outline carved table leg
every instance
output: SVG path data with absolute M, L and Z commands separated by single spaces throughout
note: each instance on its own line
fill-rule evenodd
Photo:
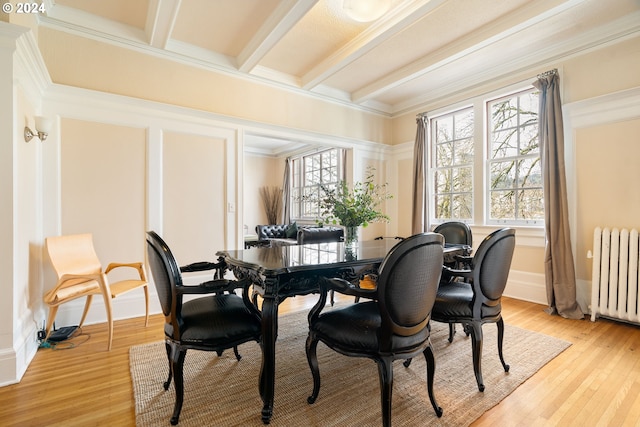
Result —
M 275 382 L 275 347 L 277 336 L 277 327 L 278 303 L 277 296 L 268 290 L 274 290 L 274 283 L 267 283 L 278 279 L 267 279 L 265 282 L 266 293 L 263 297 L 262 312 L 262 349 L 263 355 L 260 376 L 260 394 L 263 401 L 262 420 L 264 424 L 269 424 L 273 413 L 274 394 Z

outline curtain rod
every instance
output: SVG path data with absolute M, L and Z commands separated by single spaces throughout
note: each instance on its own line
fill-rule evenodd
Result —
M 557 74 L 557 69 L 554 69 L 547 71 L 537 75 L 537 78 L 541 78 L 552 75 Z
M 554 68 L 554 69 L 546 71 L 537 75 L 538 80 L 539 79 L 548 76 L 553 75 L 558 73 L 557 68 Z M 427 112 L 417 113 L 416 118 L 418 118 L 427 117 L 428 113 Z

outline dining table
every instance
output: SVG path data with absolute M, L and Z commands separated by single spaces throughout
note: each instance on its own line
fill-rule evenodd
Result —
M 249 279 L 253 285 L 253 293 L 262 297 L 262 361 L 259 382 L 259 393 L 264 405 L 261 413 L 263 424 L 268 424 L 273 416 L 276 362 L 275 357 L 276 341 L 278 334 L 278 305 L 287 298 L 319 292 L 319 281 L 323 278 L 340 278 L 356 283 L 367 275 L 376 274 L 384 258 L 398 241 L 393 239 L 361 241 L 354 245 L 348 245 L 343 242 L 317 243 L 297 245 L 282 245 L 274 244 L 264 247 L 252 247 L 248 249 L 228 250 L 217 251 L 217 255 L 227 270 L 231 270 L 237 279 Z M 459 245 L 444 245 L 445 260 L 463 252 L 463 247 Z

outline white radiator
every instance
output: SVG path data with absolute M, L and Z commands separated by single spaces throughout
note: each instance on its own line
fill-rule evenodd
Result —
M 591 319 L 593 322 L 599 316 L 622 320 L 627 322 L 640 323 L 638 296 L 639 276 L 638 272 L 639 258 L 639 238 L 637 230 L 601 228 L 597 227 L 594 232 L 592 284 Z

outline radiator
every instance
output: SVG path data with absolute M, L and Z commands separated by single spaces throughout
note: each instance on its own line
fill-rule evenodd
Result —
M 601 228 L 597 227 L 594 232 L 592 283 L 591 319 L 594 322 L 597 316 L 605 317 L 635 323 L 640 323 L 638 300 L 638 290 L 639 238 L 637 230 Z

